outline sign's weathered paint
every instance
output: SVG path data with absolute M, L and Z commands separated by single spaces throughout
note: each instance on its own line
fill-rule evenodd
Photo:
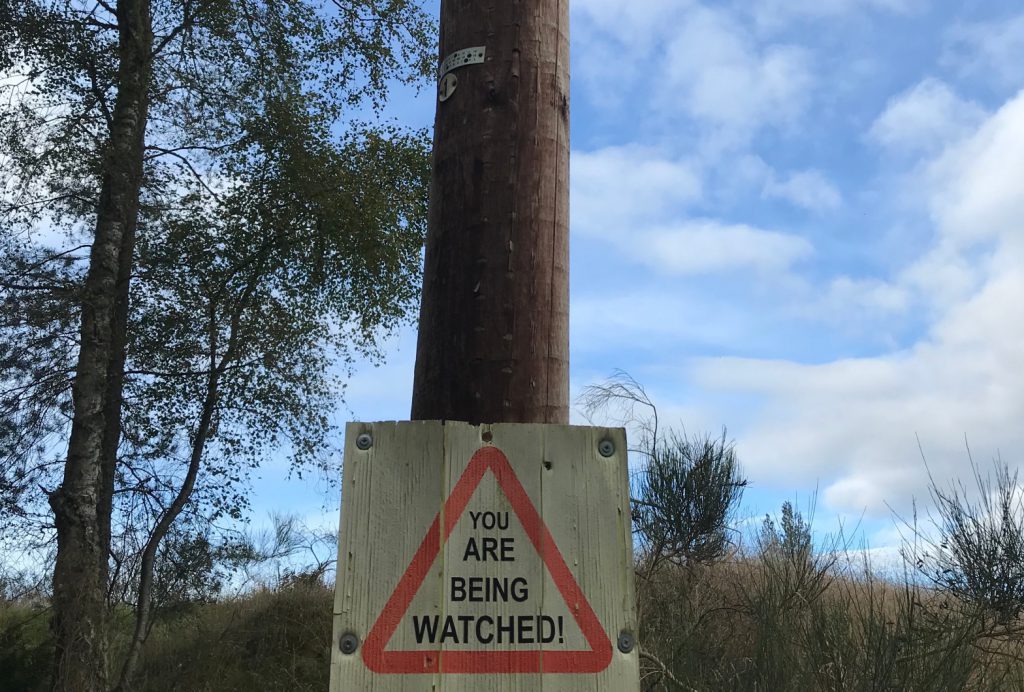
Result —
M 635 633 L 632 551 L 624 432 L 620 429 L 506 424 L 471 426 L 460 422 L 351 423 L 347 430 L 331 676 L 331 692 L 574 691 L 583 690 L 629 692 L 639 689 L 637 651 L 621 651 L 615 644 L 623 633 Z

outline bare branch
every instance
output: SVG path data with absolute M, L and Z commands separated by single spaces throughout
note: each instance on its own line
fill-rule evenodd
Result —
M 150 145 L 146 148 L 159 153 L 154 156 L 146 156 L 144 160 L 151 160 L 160 156 L 166 155 L 171 156 L 179 160 L 188 170 L 205 190 L 215 199 L 221 201 L 220 195 L 210 187 L 204 179 L 202 174 L 196 170 L 192 163 L 184 156 L 179 152 L 187 148 L 171 149 L 167 149 L 154 145 Z
M 687 692 L 699 692 L 699 691 L 685 684 L 677 678 L 674 675 L 662 661 L 654 655 L 638 647 L 638 653 L 641 660 L 645 660 L 655 665 L 658 673 L 671 682 L 678 688 Z

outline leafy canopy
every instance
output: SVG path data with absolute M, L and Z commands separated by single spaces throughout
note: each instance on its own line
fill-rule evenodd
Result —
M 216 374 L 215 414 L 190 510 L 211 519 L 244 511 L 244 470 L 283 446 L 298 464 L 325 464 L 333 441 L 331 417 L 349 367 L 358 355 L 378 356 L 377 339 L 405 319 L 417 296 L 420 246 L 425 227 L 429 156 L 426 133 L 390 125 L 379 117 L 392 84 L 421 81 L 434 61 L 433 21 L 416 3 L 403 0 L 149 0 L 154 32 L 143 186 L 130 308 L 123 436 L 116 481 L 115 560 L 139 544 L 132 532 L 147 531 L 181 486 L 199 427 L 199 414 Z M 0 0 L 0 251 L 0 515 L 32 518 L 41 486 L 54 487 L 68 430 L 77 341 L 79 298 L 100 189 L 101 162 L 109 138 L 117 81 L 117 16 L 105 0 Z

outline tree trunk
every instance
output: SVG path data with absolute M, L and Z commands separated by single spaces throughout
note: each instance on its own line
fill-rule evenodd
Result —
M 123 400 L 124 374 L 127 355 L 128 324 L 130 291 L 130 279 L 132 274 L 136 232 L 137 201 L 132 220 L 126 227 L 126 235 L 121 244 L 118 267 L 117 292 L 113 325 L 111 331 L 110 351 L 112 356 L 108 370 L 105 406 L 108 413 L 104 416 L 104 427 L 101 457 L 101 472 L 97 505 L 97 518 L 101 545 L 105 546 L 109 555 L 111 540 L 111 528 L 115 479 L 121 435 L 121 415 Z M 102 563 L 105 597 L 109 599 L 109 588 L 108 561 L 104 559 Z
M 117 91 L 108 146 L 105 154 L 96 223 L 82 305 L 81 343 L 73 391 L 74 414 L 63 483 L 50 497 L 57 533 L 57 555 L 53 585 L 53 630 L 55 645 L 55 663 L 52 690 L 95 692 L 107 690 L 106 601 L 110 531 L 110 501 L 113 470 L 120 433 L 120 409 L 125 353 L 128 292 L 142 178 L 144 138 L 148 109 L 147 93 L 151 70 L 152 31 L 149 0 L 121 0 L 116 4 L 119 33 L 119 57 Z
M 209 369 L 205 395 L 198 424 L 193 437 L 189 463 L 182 485 L 171 504 L 159 519 L 142 552 L 138 596 L 135 611 L 135 626 L 114 692 L 128 692 L 131 688 L 143 647 L 150 630 L 153 607 L 153 590 L 157 550 L 175 522 L 190 501 L 194 490 L 218 405 L 220 383 L 225 370 L 235 362 L 242 337 L 241 324 L 262 275 L 263 262 L 270 248 L 266 246 L 257 253 L 256 268 L 231 313 L 226 347 L 218 363 L 219 339 L 217 304 L 211 300 L 208 325 Z
M 456 68 L 457 87 L 447 100 L 438 103 L 435 125 L 433 177 L 412 411 L 412 419 L 448 419 L 472 422 L 568 422 L 568 248 L 569 92 L 568 0 L 514 0 L 484 4 L 469 0 L 443 0 L 441 8 L 441 58 L 463 49 L 485 46 L 486 62 Z
M 149 633 L 153 607 L 153 590 L 157 552 L 161 543 L 178 517 L 187 505 L 193 493 L 217 405 L 219 380 L 221 373 L 220 367 L 215 367 L 211 358 L 211 372 L 208 378 L 207 390 L 198 427 L 195 433 L 188 468 L 182 485 L 171 504 L 158 521 L 142 553 L 137 604 L 135 610 L 135 627 L 114 692 L 129 692 L 132 683 L 145 641 Z M 212 326 L 211 332 L 215 333 L 216 326 Z

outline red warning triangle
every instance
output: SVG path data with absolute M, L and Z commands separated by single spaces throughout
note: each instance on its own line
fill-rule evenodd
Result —
M 384 674 L 455 673 L 470 674 L 547 673 L 598 673 L 609 666 L 612 656 L 611 642 L 557 547 L 552 536 L 513 470 L 505 454 L 493 447 L 484 447 L 476 452 L 446 501 L 443 512 L 437 515 L 412 560 L 370 631 L 362 650 L 363 661 L 370 670 Z M 394 634 L 429 572 L 432 565 L 487 471 L 492 472 L 534 547 L 542 558 L 557 588 L 590 646 L 590 650 L 495 650 L 477 651 L 455 650 L 423 650 L 385 651 L 385 647 Z M 444 519 L 443 536 L 441 530 L 442 515 Z

